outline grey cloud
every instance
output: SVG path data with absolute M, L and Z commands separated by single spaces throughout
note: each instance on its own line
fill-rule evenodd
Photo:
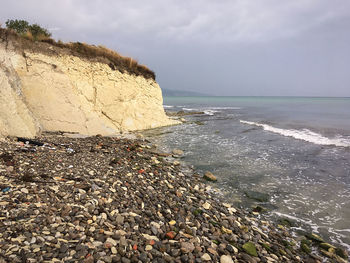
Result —
M 66 41 L 78 41 L 106 45 L 126 55 L 133 56 L 156 71 L 161 86 L 165 88 L 186 89 L 222 95 L 324 95 L 350 96 L 350 75 L 347 70 L 350 66 L 350 0 L 291 0 L 287 1 L 275 0 L 195 0 L 188 1 L 168 0 L 127 0 L 49 0 L 45 1 L 33 0 L 0 0 L 0 24 L 9 18 L 21 18 L 38 23 L 52 30 L 54 38 Z
M 42 1 L 36 0 L 30 1 L 18 0 L 16 1 L 7 1 L 10 9 L 15 12 L 5 12 L 9 14 L 14 13 L 22 13 L 25 17 L 29 17 L 33 20 L 40 19 L 54 27 L 64 27 L 65 31 L 76 30 L 98 31 L 105 34 L 113 32 L 124 34 L 149 34 L 163 40 L 184 41 L 195 40 L 199 41 L 228 42 L 238 41 L 242 42 L 267 41 L 275 39 L 295 36 L 308 29 L 319 25 L 340 16 L 350 15 L 350 2 L 342 0 L 295 0 L 291 1 L 269 0 L 262 1 L 246 0 L 238 0 L 234 1 L 224 0 L 215 1 L 207 0 L 178 1 L 174 0 L 158 0 L 140 1 L 134 0 L 124 1 L 102 0 L 94 1 L 79 0 L 73 1 Z

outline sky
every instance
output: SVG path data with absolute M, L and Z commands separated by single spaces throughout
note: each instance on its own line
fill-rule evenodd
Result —
M 0 0 L 0 22 L 4 28 L 6 19 L 23 19 L 49 29 L 55 39 L 67 42 L 76 41 L 107 46 L 127 56 L 131 56 L 155 71 L 158 82 L 162 89 L 183 90 L 221 96 L 350 96 L 350 0 L 190 0 L 186 1 L 172 0 L 47 0 Z

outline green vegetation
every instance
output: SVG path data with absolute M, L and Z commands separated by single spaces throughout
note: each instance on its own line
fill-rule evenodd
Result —
M 39 39 L 40 37 L 47 38 L 51 37 L 51 33 L 47 30 L 41 27 L 37 24 L 32 24 L 31 26 L 30 24 L 29 30 L 32 34 L 34 38 L 35 39 Z
M 37 24 L 29 24 L 27 21 L 23 20 L 19 20 L 15 19 L 16 20 L 7 20 L 5 24 L 7 28 L 13 30 L 18 34 L 31 40 L 43 40 L 47 39 L 51 37 L 51 34 L 47 29 L 43 28 Z
M 25 34 L 29 27 L 29 23 L 27 21 L 23 20 L 19 20 L 15 19 L 17 20 L 7 20 L 6 23 L 5 22 L 7 28 L 10 29 L 14 30 L 19 34 Z

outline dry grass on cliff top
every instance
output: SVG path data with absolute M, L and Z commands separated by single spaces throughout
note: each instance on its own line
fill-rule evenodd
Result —
M 51 46 L 60 48 L 62 52 L 67 51 L 72 55 L 108 64 L 111 69 L 129 73 L 135 75 L 142 76 L 148 79 L 155 79 L 155 73 L 144 65 L 139 64 L 136 60 L 130 57 L 125 57 L 114 51 L 101 45 L 97 46 L 79 42 L 75 42 L 65 43 L 61 41 L 55 41 L 54 39 L 45 37 L 35 41 L 28 35 L 21 36 L 12 30 L 0 28 L 0 37 L 1 41 L 15 40 L 15 47 L 25 50 L 31 49 L 30 50 L 47 54 L 53 54 Z

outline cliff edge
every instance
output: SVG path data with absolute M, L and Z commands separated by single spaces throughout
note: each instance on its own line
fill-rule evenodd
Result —
M 162 104 L 162 95 L 160 87 L 154 79 L 154 75 L 140 74 L 136 71 L 120 69 L 107 58 L 80 56 L 69 48 L 56 46 L 49 43 L 35 42 L 24 39 L 1 28 L 0 41 L 0 135 L 34 137 L 42 131 L 51 131 L 74 132 L 87 135 L 113 135 L 122 132 L 146 129 L 175 124 L 177 122 L 166 117 Z

